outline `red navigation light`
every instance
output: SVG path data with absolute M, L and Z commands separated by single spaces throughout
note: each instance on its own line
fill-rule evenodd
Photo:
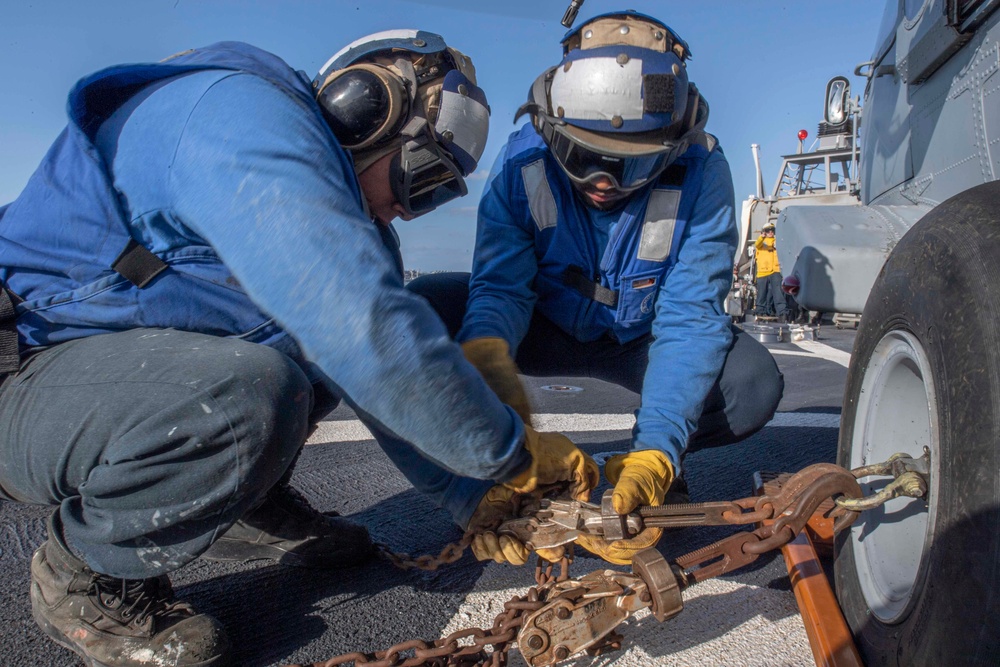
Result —
M 807 130 L 804 129 L 800 129 L 798 133 L 798 140 L 803 141 L 809 136 Z

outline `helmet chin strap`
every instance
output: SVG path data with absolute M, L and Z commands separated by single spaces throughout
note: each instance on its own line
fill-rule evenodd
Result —
M 532 117 L 533 122 L 537 125 L 537 118 L 539 114 L 551 119 L 548 107 L 547 100 L 548 94 L 547 89 L 553 75 L 557 67 L 551 67 L 540 75 L 533 83 L 530 89 L 528 101 L 519 107 L 516 112 L 513 122 L 516 124 L 520 117 L 527 113 Z

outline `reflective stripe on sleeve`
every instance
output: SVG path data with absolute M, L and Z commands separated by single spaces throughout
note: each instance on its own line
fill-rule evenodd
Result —
M 638 259 L 656 262 L 661 262 L 667 259 L 670 253 L 679 205 L 681 192 L 677 190 L 663 190 L 657 189 L 652 192 L 647 207 L 638 252 Z
M 539 231 L 556 226 L 558 217 L 556 203 L 547 180 L 543 161 L 539 159 L 522 167 L 521 171 L 528 199 L 529 209 Z

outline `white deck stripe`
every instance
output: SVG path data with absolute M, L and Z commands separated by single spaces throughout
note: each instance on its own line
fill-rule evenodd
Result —
M 794 344 L 805 350 L 846 367 L 849 367 L 851 357 L 850 353 L 842 351 L 820 342 L 816 341 L 800 341 Z
M 778 348 L 768 348 L 772 355 L 805 356 L 816 357 L 839 364 L 845 367 L 849 367 L 851 354 L 837 349 L 818 341 L 799 341 L 791 345 L 799 348 L 803 351 L 797 351 Z
M 556 431 L 568 433 L 576 433 L 600 431 L 631 431 L 636 419 L 632 414 L 574 414 L 540 414 L 534 416 L 533 422 L 536 429 L 546 431 Z M 337 442 L 352 442 L 372 440 L 371 432 L 358 420 L 344 420 L 342 421 L 319 422 L 317 429 L 308 440 L 306 444 L 319 444 Z M 839 428 L 840 416 L 836 414 L 816 413 L 777 413 L 767 426 L 781 427 Z
M 797 351 L 775 348 L 769 348 L 769 352 L 773 355 L 788 356 L 794 356 L 816 358 L 815 354 L 809 352 Z

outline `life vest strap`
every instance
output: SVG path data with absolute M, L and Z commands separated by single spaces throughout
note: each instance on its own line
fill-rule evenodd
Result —
M 142 288 L 168 267 L 166 263 L 132 238 L 126 246 L 111 265 L 111 268 L 137 287 Z
M 0 376 L 19 371 L 20 361 L 17 329 L 15 324 L 16 316 L 14 301 L 17 297 L 9 292 L 4 286 L 0 284 Z
M 563 284 L 572 288 L 587 298 L 611 307 L 617 307 L 618 293 L 599 284 L 588 278 L 581 267 L 575 265 L 571 265 L 562 273 Z

